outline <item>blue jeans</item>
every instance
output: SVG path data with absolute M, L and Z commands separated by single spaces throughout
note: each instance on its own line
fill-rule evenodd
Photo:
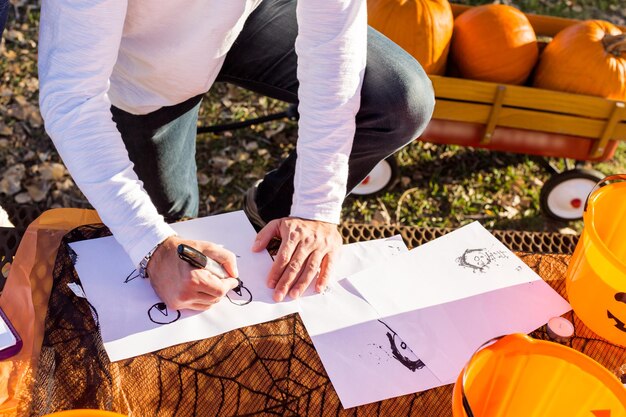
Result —
M 9 3 L 8 0 L 0 0 L 0 36 L 1 38 L 7 19 L 8 11 L 9 7 Z
M 348 190 L 352 189 L 362 181 L 378 162 L 400 149 L 419 136 L 429 122 L 434 106 L 434 95 L 431 82 L 417 61 L 410 55 L 371 27 L 368 33 L 367 64 L 361 94 L 361 106 L 356 118 L 356 131 L 349 160 Z M 196 216 L 198 208 L 198 190 L 196 180 L 195 147 L 195 131 L 200 95 L 178 105 L 160 109 L 147 115 L 135 116 L 116 108 L 112 109 L 114 119 L 122 135 L 137 173 L 157 208 L 169 220 Z M 229 52 L 217 80 L 235 84 L 260 94 L 292 103 L 298 103 L 297 57 L 294 50 L 297 28 L 295 0 L 264 0 L 248 19 L 241 33 Z M 297 156 L 295 150 L 278 168 L 266 174 L 258 190 L 256 201 L 260 216 L 267 221 L 289 215 L 293 192 L 293 181 Z

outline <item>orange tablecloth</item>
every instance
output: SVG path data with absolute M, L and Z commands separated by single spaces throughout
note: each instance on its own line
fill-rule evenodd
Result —
M 0 302 L 26 342 L 21 353 L 10 361 L 0 362 L 0 415 L 40 415 L 69 408 L 101 408 L 136 416 L 316 415 L 377 416 L 451 416 L 451 385 L 436 389 L 347 410 L 343 409 L 298 315 L 291 315 L 275 321 L 244 328 L 209 339 L 175 346 L 128 360 L 110 363 L 104 351 L 97 327 L 97 318 L 86 300 L 77 297 L 67 288 L 67 283 L 78 281 L 65 242 L 102 236 L 109 232 L 102 226 L 81 227 L 62 237 L 76 226 L 99 222 L 93 211 L 60 209 L 45 213 L 30 226 L 20 246 Z M 569 345 L 584 352 L 615 372 L 626 362 L 626 350 L 598 338 L 571 313 L 567 316 L 576 324 L 576 335 Z M 519 254 L 524 261 L 564 296 L 564 276 L 569 257 L 564 255 Z M 539 329 L 532 336 L 547 339 L 544 329 Z

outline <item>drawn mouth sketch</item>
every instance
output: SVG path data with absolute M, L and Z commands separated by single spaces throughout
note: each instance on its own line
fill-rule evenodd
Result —
M 181 314 L 179 310 L 172 311 L 168 309 L 165 303 L 160 302 L 153 305 L 148 311 L 148 317 L 153 323 L 163 325 L 172 323 L 176 321 L 180 318 Z
M 491 250 L 484 248 L 478 248 L 476 249 L 466 249 L 464 253 L 456 259 L 457 263 L 462 267 L 471 269 L 475 272 L 485 273 L 490 268 L 494 266 L 498 266 L 497 259 L 508 259 L 509 255 L 505 251 L 497 250 Z
M 388 329 L 386 335 L 390 343 L 391 355 L 395 359 L 408 369 L 414 372 L 425 367 L 425 365 L 412 351 L 393 329 L 381 320 L 377 320 L 381 323 Z

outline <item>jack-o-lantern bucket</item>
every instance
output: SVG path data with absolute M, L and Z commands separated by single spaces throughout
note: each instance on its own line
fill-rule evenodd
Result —
M 589 357 L 571 348 L 552 342 L 533 339 L 524 334 L 512 334 L 489 343 L 475 353 L 459 376 L 454 387 L 452 401 L 453 417 L 509 417 L 550 416 L 585 417 L 601 416 L 626 417 L 626 390 L 618 379 L 604 367 Z
M 614 175 L 604 179 L 592 190 L 587 202 L 583 216 L 584 228 L 568 267 L 566 282 L 568 299 L 578 317 L 594 332 L 611 342 L 626 347 L 626 181 L 626 175 Z M 599 188 L 596 187 L 606 183 L 610 183 Z

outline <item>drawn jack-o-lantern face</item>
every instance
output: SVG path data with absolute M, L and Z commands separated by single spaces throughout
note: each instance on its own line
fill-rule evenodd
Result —
M 607 314 L 608 318 L 615 321 L 615 327 L 622 332 L 626 332 L 626 293 L 620 292 L 621 293 L 616 293 L 614 297 L 617 302 L 625 304 L 624 308 L 620 308 L 619 310 L 613 310 L 617 313 L 613 313 L 611 310 L 607 310 Z M 623 312 L 619 318 L 617 315 L 618 311 L 622 311 Z

